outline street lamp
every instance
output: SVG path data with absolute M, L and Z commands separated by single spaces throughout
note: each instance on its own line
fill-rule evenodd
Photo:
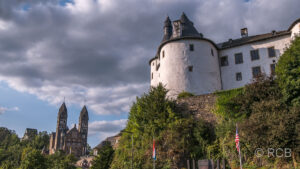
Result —
M 133 132 L 126 131 L 122 130 L 124 131 L 120 131 L 123 132 L 131 134 L 131 140 L 132 144 L 131 149 L 131 158 L 132 156 L 131 161 L 131 169 L 133 169 Z

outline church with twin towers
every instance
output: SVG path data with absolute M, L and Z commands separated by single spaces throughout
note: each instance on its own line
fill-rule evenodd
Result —
M 83 156 L 87 155 L 87 147 L 88 127 L 88 123 L 89 119 L 88 112 L 86 106 L 83 106 L 83 107 L 80 113 L 79 120 L 78 129 L 75 124 L 73 128 L 69 130 L 67 123 L 68 113 L 67 108 L 65 102 L 63 102 L 63 103 L 59 109 L 58 113 L 57 120 L 56 132 L 52 132 L 50 136 L 49 154 L 53 154 L 57 151 L 61 150 L 65 152 L 67 154 L 73 154 L 77 157 Z

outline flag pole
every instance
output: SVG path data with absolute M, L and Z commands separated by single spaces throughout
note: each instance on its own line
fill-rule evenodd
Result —
M 156 155 L 156 150 L 155 145 L 154 134 L 153 136 L 153 148 L 155 151 L 154 150 L 155 154 L 155 157 L 153 159 L 153 169 L 155 169 L 155 165 Z
M 241 155 L 240 142 L 238 142 L 238 146 L 239 152 L 238 150 L 239 154 L 240 166 L 241 169 L 243 169 L 242 166 L 242 160 Z M 238 132 L 238 126 L 236 122 L 236 129 Z

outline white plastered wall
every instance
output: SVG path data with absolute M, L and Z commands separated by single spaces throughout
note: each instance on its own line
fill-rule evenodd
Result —
M 221 90 L 220 72 L 219 67 L 218 57 L 218 53 L 216 49 L 213 44 L 208 41 L 204 40 L 179 40 L 177 41 L 169 42 L 162 47 L 160 51 L 160 67 L 158 71 L 155 71 L 155 67 L 152 63 L 156 61 L 151 61 L 151 73 L 154 73 L 154 77 L 151 81 L 151 85 L 154 86 L 160 82 L 165 85 L 169 92 L 169 97 L 176 97 L 180 92 L 185 91 L 193 93 L 198 95 L 202 94 L 211 93 L 217 90 Z M 189 47 L 190 43 L 194 45 L 194 51 L 190 51 Z M 189 71 L 189 66 L 193 66 L 192 71 Z M 213 50 L 214 57 L 212 55 L 211 50 Z M 166 54 L 163 58 L 163 51 Z
M 279 37 L 244 45 L 227 49 L 221 50 L 219 52 L 219 57 L 224 56 L 228 56 L 228 60 L 229 64 L 228 66 L 221 66 L 221 73 L 223 88 L 225 90 L 241 87 L 251 82 L 253 78 L 252 71 L 252 67 L 259 66 L 261 67 L 261 71 L 267 75 L 270 75 L 271 71 L 270 65 L 277 62 L 279 58 L 283 53 L 286 48 L 290 43 L 291 38 L 289 34 L 285 36 L 281 36 Z M 259 60 L 251 61 L 250 51 L 258 48 L 259 52 Z M 240 53 L 243 52 L 243 64 L 235 64 L 235 53 Z M 268 48 L 274 46 L 276 53 L 276 57 L 270 58 L 268 54 Z M 242 75 L 242 81 L 236 81 L 236 73 L 241 71 Z

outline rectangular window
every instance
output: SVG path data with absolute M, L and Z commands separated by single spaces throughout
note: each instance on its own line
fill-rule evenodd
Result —
M 190 72 L 193 72 L 193 66 L 189 66 L 188 69 Z
M 258 49 L 256 50 L 251 50 L 250 52 L 252 62 L 254 60 L 259 60 L 259 50 Z
M 269 47 L 268 49 L 268 53 L 269 57 L 275 57 L 276 56 L 275 49 L 274 47 Z
M 153 79 L 153 72 L 151 75 L 151 79 Z
M 270 70 L 271 74 L 271 75 L 275 75 L 275 64 L 271 64 L 270 67 L 271 72 Z
M 194 45 L 192 44 L 189 45 L 189 50 L 192 51 L 194 51 Z
M 257 67 L 252 67 L 252 70 L 253 78 L 257 77 L 261 74 L 261 70 L 260 66 L 255 66 Z
M 228 66 L 228 57 L 227 56 L 223 56 L 220 58 L 220 62 L 221 66 Z
M 239 72 L 237 73 L 236 74 L 236 81 L 241 81 L 242 79 L 242 74 L 243 73 Z
M 211 55 L 214 56 L 214 52 L 212 48 L 211 51 Z
M 243 54 L 241 53 L 236 53 L 235 56 L 235 64 L 239 64 L 243 63 Z
M 162 55 L 163 59 L 165 56 L 165 52 L 163 50 Z

